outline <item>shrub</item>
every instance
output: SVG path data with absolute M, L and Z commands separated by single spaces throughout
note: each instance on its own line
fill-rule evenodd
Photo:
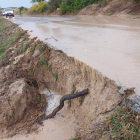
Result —
M 48 9 L 48 3 L 42 1 L 37 4 L 35 4 L 28 10 L 31 12 L 37 12 L 41 13 L 47 11 Z

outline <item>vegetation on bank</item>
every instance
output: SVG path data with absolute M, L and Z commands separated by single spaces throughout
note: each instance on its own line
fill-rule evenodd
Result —
M 85 132 L 82 134 L 76 136 L 76 137 L 69 139 L 70 140 L 88 140 L 88 136 L 92 138 L 93 138 L 92 136 L 94 135 L 94 140 L 105 140 L 103 139 L 112 140 L 140 140 L 140 127 L 139 129 L 140 123 L 140 114 L 137 113 L 133 111 L 130 107 L 126 106 L 123 106 L 116 108 L 113 115 L 107 117 L 103 124 L 99 125 L 98 126 L 99 129 L 95 129 Z M 102 128 L 100 127 L 101 125 L 102 127 Z
M 30 2 L 35 3 L 32 7 L 29 10 L 29 12 L 34 13 L 32 12 L 36 13 L 49 12 L 47 13 L 52 12 L 58 9 L 59 10 L 59 14 L 72 13 L 74 13 L 79 10 L 84 8 L 89 5 L 93 4 L 97 4 L 98 3 L 102 5 L 106 4 L 111 1 L 113 0 L 50 0 L 47 2 L 44 0 L 33 0 Z M 130 0 L 133 2 L 137 3 L 140 1 L 138 0 Z M 36 2 L 38 3 L 36 5 L 35 1 Z

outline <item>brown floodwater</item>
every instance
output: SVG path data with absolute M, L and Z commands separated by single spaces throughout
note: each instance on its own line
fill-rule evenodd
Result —
M 81 61 L 100 71 L 104 75 L 116 81 L 117 84 L 122 85 L 126 87 L 136 87 L 136 91 L 140 96 L 140 18 L 136 16 L 121 16 L 117 17 L 107 16 L 84 16 L 77 19 L 71 18 L 72 19 L 66 18 L 65 19 L 57 17 L 56 22 L 54 17 L 48 17 L 48 20 L 41 20 L 38 22 L 34 22 L 36 21 L 31 22 L 23 20 L 22 21 L 21 27 L 28 30 L 34 31 L 29 33 L 33 36 L 38 36 L 38 38 L 49 44 L 55 48 L 62 50 L 70 56 L 72 56 Z M 15 19 L 14 21 L 19 22 L 19 19 Z

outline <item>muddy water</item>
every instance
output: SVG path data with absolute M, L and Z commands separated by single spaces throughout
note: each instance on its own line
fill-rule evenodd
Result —
M 57 21 L 37 23 L 29 22 L 19 25 L 25 29 L 31 30 L 34 32 L 30 32 L 32 36 L 38 36 L 42 40 L 50 44 L 50 46 L 54 46 L 57 49 L 61 49 L 70 56 L 72 56 L 79 60 L 84 62 L 94 68 L 98 70 L 111 79 L 115 80 L 117 84 L 119 84 L 128 87 L 136 87 L 136 91 L 140 96 L 140 36 L 140 18 L 136 16 L 134 17 L 121 16 L 119 17 L 100 16 L 96 17 L 90 16 L 85 17 L 80 17 L 79 19 L 70 21 Z

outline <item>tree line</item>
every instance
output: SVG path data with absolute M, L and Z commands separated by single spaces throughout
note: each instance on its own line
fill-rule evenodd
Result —
M 98 3 L 103 2 L 101 3 L 106 3 L 110 1 L 113 1 L 111 0 L 50 0 L 47 2 L 44 0 L 31 0 L 31 3 L 35 3 L 34 4 L 30 10 L 30 12 L 37 12 L 41 13 L 47 11 L 52 12 L 56 10 L 58 7 L 60 11 L 60 14 L 70 13 L 74 13 L 79 10 L 84 8 L 89 5 Z M 140 1 L 138 0 L 132 0 L 130 1 L 136 2 Z
M 39 13 L 46 11 L 52 12 L 56 10 L 58 8 L 60 8 L 60 12 L 61 14 L 68 13 L 72 12 L 72 13 L 76 12 L 76 11 L 81 9 L 85 7 L 94 3 L 96 3 L 100 0 L 50 0 L 47 2 L 44 0 L 32 0 L 31 3 L 35 3 L 30 10 L 32 12 L 41 12 Z

